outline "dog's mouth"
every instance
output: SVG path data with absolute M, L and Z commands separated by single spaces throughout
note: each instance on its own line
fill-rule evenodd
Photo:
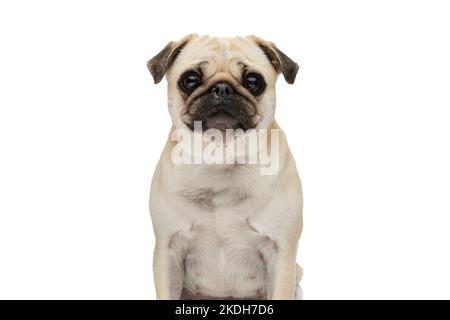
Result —
M 193 130 L 201 124 L 201 129 L 204 131 L 210 129 L 216 129 L 225 132 L 225 130 L 230 129 L 234 130 L 241 129 L 245 131 L 256 126 L 255 120 L 256 108 L 248 101 L 242 98 L 233 97 L 228 100 L 216 100 L 212 99 L 207 95 L 198 99 L 191 105 L 187 109 L 188 119 L 186 123 Z
M 232 129 L 234 130 L 241 129 L 245 130 L 248 129 L 246 125 L 240 122 L 238 118 L 237 118 L 231 114 L 224 110 L 220 110 L 216 112 L 199 121 L 202 121 L 202 126 L 203 130 L 216 129 L 221 131 L 225 131 L 227 129 Z

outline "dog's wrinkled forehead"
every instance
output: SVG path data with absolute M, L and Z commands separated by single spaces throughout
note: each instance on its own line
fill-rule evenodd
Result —
M 263 50 L 251 39 L 242 37 L 230 38 L 222 38 L 203 36 L 195 38 L 187 43 L 180 51 L 172 66 L 167 73 L 167 77 L 169 81 L 176 81 L 179 76 L 184 72 L 191 69 L 200 70 L 205 81 L 219 73 L 229 74 L 236 79 L 239 80 L 244 69 L 258 72 L 263 75 L 267 82 L 271 82 L 275 80 L 277 74 Z
M 276 46 L 275 44 L 254 36 L 230 38 L 221 38 L 205 36 L 189 35 L 180 40 L 169 42 L 158 54 L 148 61 L 147 65 L 154 79 L 155 83 L 159 83 L 163 78 L 166 73 L 170 84 L 177 80 L 176 78 L 183 72 L 190 68 L 200 68 L 204 77 L 209 77 L 216 73 L 222 73 L 231 75 L 234 77 L 238 76 L 244 68 L 262 74 L 269 85 L 275 82 L 277 73 L 282 73 L 286 81 L 290 84 L 294 83 L 299 67 L 296 63 L 280 50 Z

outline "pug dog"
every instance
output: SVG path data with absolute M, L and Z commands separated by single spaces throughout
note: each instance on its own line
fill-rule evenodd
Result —
M 298 284 L 302 276 L 302 270 L 296 262 L 298 243 L 302 230 L 302 189 L 296 166 L 285 136 L 274 119 L 275 109 L 275 83 L 280 73 L 289 84 L 294 83 L 299 66 L 272 43 L 253 36 L 229 38 L 189 35 L 180 40 L 170 42 L 147 64 L 156 85 L 166 76 L 168 87 L 168 106 L 172 121 L 172 129 L 153 176 L 150 195 L 150 209 L 156 242 L 154 251 L 153 268 L 157 299 L 301 299 L 301 290 Z M 267 140 L 256 147 L 256 153 L 263 149 L 271 151 L 270 157 L 278 161 L 277 171 L 268 174 L 261 171 L 268 164 L 231 163 L 219 164 L 197 163 L 174 163 L 173 156 L 178 144 L 174 137 L 180 132 L 191 134 L 195 141 L 196 123 L 200 123 L 204 131 L 215 130 L 221 132 L 240 131 L 244 137 L 258 130 L 265 132 Z M 221 141 L 214 141 L 221 147 L 226 145 Z M 248 147 L 243 153 L 249 153 Z

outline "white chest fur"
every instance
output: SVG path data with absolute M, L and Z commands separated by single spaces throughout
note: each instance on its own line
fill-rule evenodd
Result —
M 246 297 L 261 298 L 266 296 L 267 262 L 273 258 L 277 251 L 277 244 L 271 238 L 260 233 L 255 229 L 244 211 L 246 207 L 245 202 L 250 200 L 235 195 L 236 204 L 230 203 L 230 199 L 222 200 L 214 200 L 213 196 L 209 193 L 208 205 L 204 204 L 202 199 L 198 205 L 207 207 L 203 210 L 198 210 L 199 216 L 193 221 L 190 230 L 183 232 L 178 232 L 171 237 L 170 248 L 175 254 L 184 256 L 184 287 L 194 295 L 217 297 L 231 297 L 242 298 Z M 215 201 L 223 201 L 223 205 L 218 207 Z

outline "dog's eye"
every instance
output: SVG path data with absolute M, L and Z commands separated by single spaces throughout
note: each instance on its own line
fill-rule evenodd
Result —
M 260 94 L 264 91 L 265 87 L 265 82 L 262 76 L 256 73 L 248 73 L 244 78 L 244 85 L 252 94 L 256 96 Z
M 201 75 L 194 71 L 188 71 L 181 76 L 178 84 L 181 89 L 186 93 L 190 93 L 201 84 Z

